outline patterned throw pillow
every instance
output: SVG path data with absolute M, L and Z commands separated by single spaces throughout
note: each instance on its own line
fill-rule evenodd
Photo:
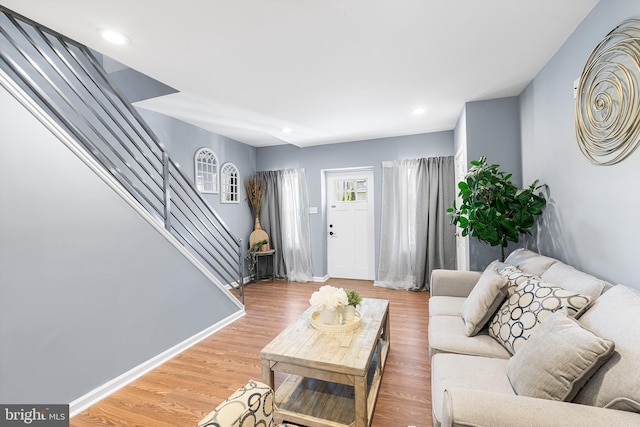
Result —
M 526 282 L 530 279 L 539 279 L 539 277 L 533 274 L 526 273 L 521 270 L 516 266 L 502 263 L 502 267 L 498 270 L 500 275 L 508 280 L 507 295 L 512 296 L 517 288 L 517 287 Z
M 567 309 L 567 314 L 573 317 L 578 317 L 590 304 L 591 298 L 541 281 L 532 276 L 521 282 L 502 305 L 489 324 L 489 334 L 507 349 L 511 354 L 515 354 L 528 338 L 536 327 L 553 312 L 563 309 Z

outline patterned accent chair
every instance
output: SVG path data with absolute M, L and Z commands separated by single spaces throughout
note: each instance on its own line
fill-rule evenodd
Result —
M 272 389 L 268 386 L 260 382 L 250 380 L 230 396 L 210 413 L 199 422 L 196 427 L 274 427 L 273 414 L 273 408 L 274 394 Z

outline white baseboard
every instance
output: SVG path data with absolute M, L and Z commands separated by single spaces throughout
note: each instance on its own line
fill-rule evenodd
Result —
M 228 283 L 224 285 L 225 289 L 229 290 L 230 291 L 238 288 L 236 286 L 234 281 L 234 284 Z M 244 278 L 243 276 L 243 285 L 245 285 L 251 283 L 251 279 L 249 276 L 245 276 Z
M 184 351 L 206 338 L 242 317 L 246 314 L 244 309 L 242 309 L 202 331 L 137 366 L 73 401 L 69 404 L 70 417 L 73 417 L 123 387 Z
M 319 283 L 325 282 L 330 278 L 329 275 L 326 275 L 321 277 L 315 276 L 312 277 L 312 281 L 315 282 L 321 282 Z M 245 277 L 244 280 L 244 284 L 252 284 L 251 277 Z M 228 284 L 224 286 L 229 290 L 233 287 L 232 286 Z M 280 279 L 276 278 L 276 280 L 287 280 L 285 279 Z

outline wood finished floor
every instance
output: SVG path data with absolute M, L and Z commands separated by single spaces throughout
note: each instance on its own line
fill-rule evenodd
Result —
M 278 281 L 274 282 L 267 281 L 245 287 L 246 315 L 229 326 L 216 333 L 71 419 L 70 426 L 75 427 L 102 426 L 125 426 L 158 427 L 193 426 L 234 391 L 249 379 L 261 380 L 260 350 L 309 306 L 308 299 L 321 284 Z M 331 279 L 326 284 L 357 290 L 363 297 L 388 299 L 390 303 L 391 333 L 391 348 L 383 377 L 372 424 L 375 427 L 431 427 L 430 360 L 428 356 L 428 293 L 386 289 L 373 286 L 371 281 Z M 276 375 L 276 387 L 283 381 L 282 375 Z

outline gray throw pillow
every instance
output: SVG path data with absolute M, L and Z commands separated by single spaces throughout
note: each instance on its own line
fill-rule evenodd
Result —
M 594 300 L 600 296 L 604 291 L 612 286 L 610 283 L 578 270 L 573 267 L 558 261 L 548 269 L 541 277 L 542 280 L 548 282 L 556 284 L 564 289 L 576 292 L 589 296 Z
M 461 315 L 465 324 L 465 332 L 467 336 L 474 336 L 483 328 L 496 311 L 506 297 L 506 291 L 509 281 L 500 275 L 495 268 L 496 261 L 487 267 L 463 304 L 461 308 Z
M 552 266 L 557 260 L 553 258 L 541 255 L 536 252 L 523 248 L 514 250 L 506 259 L 504 263 L 516 266 L 526 273 L 532 274 L 540 276 Z
M 613 341 L 600 338 L 584 328 L 575 320 L 569 317 L 563 312 L 556 312 L 543 321 L 507 364 L 507 374 L 512 386 L 518 395 L 562 401 L 571 401 L 586 382 L 612 355 L 614 348 Z
M 617 409 L 630 410 L 634 412 L 640 412 L 640 382 L 639 378 L 640 368 L 640 298 L 639 291 L 623 285 L 615 285 L 596 300 L 593 305 L 579 320 L 580 324 L 597 335 L 616 342 L 615 351 L 610 360 L 596 372 L 580 391 L 574 400 L 575 403 L 601 407 L 607 407 L 611 405 Z M 626 405 L 622 399 L 626 399 Z

